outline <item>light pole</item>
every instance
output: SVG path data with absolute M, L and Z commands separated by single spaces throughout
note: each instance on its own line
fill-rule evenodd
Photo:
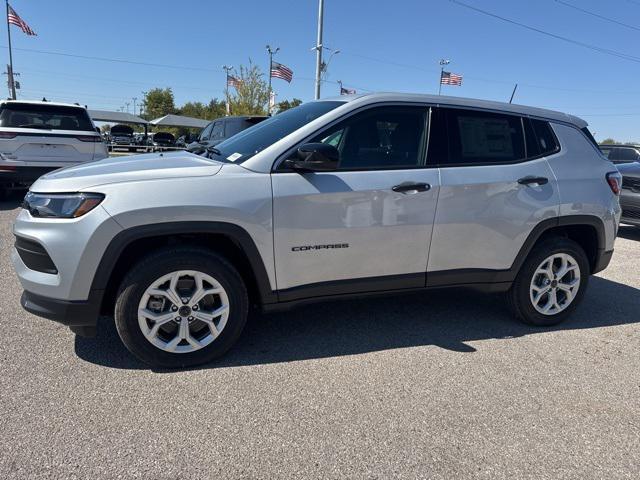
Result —
M 136 105 L 137 97 L 133 97 L 132 99 L 133 103 L 133 114 L 136 115 Z
M 230 116 L 230 109 L 229 88 L 229 72 L 235 67 L 224 65 L 221 67 L 225 70 L 226 76 L 225 92 L 226 104 L 226 116 Z
M 316 47 L 315 45 L 316 53 L 316 66 L 315 89 L 315 95 L 314 97 L 317 101 L 320 97 L 321 87 L 322 61 L 322 52 L 323 24 L 323 20 L 324 0 L 319 0 L 318 15 L 317 38 Z
M 444 70 L 444 66 L 448 65 L 450 64 L 450 60 L 446 59 L 441 59 L 439 63 L 441 67 L 441 73 L 439 81 L 439 86 L 438 95 L 441 95 L 442 79 L 443 74 Z
M 126 112 L 129 113 L 129 108 L 130 102 L 125 102 L 126 108 Z
M 274 49 L 269 45 L 265 45 L 269 55 L 269 77 L 268 90 L 269 94 L 267 111 L 269 115 L 271 109 L 272 87 L 272 77 L 271 73 L 272 71 L 273 55 L 278 54 L 276 53 L 280 50 L 279 46 Z

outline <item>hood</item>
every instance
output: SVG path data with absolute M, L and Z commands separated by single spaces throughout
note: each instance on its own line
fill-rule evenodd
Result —
M 141 181 L 170 178 L 182 178 L 214 175 L 220 170 L 222 163 L 183 151 L 164 153 L 155 153 L 108 158 L 100 161 L 86 163 L 57 170 L 40 177 L 31 187 L 31 191 L 38 192 L 69 192 L 80 191 L 101 185 L 124 182 Z
M 620 173 L 625 177 L 631 177 L 640 178 L 640 162 L 631 162 L 629 163 L 615 164 Z

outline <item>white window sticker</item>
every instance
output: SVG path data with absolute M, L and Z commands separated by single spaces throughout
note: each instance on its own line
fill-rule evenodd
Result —
M 242 156 L 242 154 L 240 153 L 235 153 L 227 157 L 227 160 L 234 162 Z

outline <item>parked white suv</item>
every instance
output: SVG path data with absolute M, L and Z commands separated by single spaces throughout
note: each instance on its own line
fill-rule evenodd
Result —
M 22 101 L 9 101 L 0 101 L 0 195 L 8 189 L 14 187 L 19 187 L 30 184 L 43 174 L 59 168 L 108 157 L 107 148 L 85 108 L 77 105 L 48 102 Z
M 104 160 L 48 174 L 34 183 L 14 224 L 16 239 L 12 260 L 25 291 L 21 303 L 27 311 L 67 324 L 78 334 L 94 334 L 100 312 L 113 315 L 119 335 L 129 350 L 148 363 L 160 366 L 183 366 L 206 362 L 228 351 L 244 328 L 250 301 L 266 310 L 290 307 L 301 302 L 459 286 L 505 293 L 517 318 L 534 325 L 552 325 L 567 318 L 583 297 L 590 275 L 604 269 L 611 259 L 621 211 L 619 201 L 621 177 L 615 166 L 602 155 L 582 119 L 562 113 L 514 105 L 448 97 L 400 94 L 370 94 L 311 102 L 276 115 L 210 148 L 210 159 L 184 152 L 141 155 L 133 159 Z

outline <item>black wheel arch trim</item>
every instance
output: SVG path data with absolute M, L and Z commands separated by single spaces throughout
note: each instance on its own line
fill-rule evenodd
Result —
M 128 228 L 117 234 L 110 242 L 99 264 L 91 286 L 91 291 L 106 291 L 111 276 L 118 260 L 124 251 L 132 242 L 147 238 L 175 235 L 196 234 L 217 234 L 225 236 L 238 245 L 247 258 L 254 274 L 261 303 L 267 304 L 277 302 L 277 295 L 271 288 L 269 278 L 264 263 L 255 243 L 249 233 L 240 226 L 225 222 L 193 221 L 184 221 L 182 222 L 169 222 L 150 225 L 145 225 Z
M 594 227 L 597 237 L 597 256 L 595 266 L 599 263 L 600 257 L 604 252 L 606 243 L 605 224 L 599 217 L 592 215 L 568 215 L 547 219 L 542 221 L 536 225 L 521 248 L 509 271 L 513 273 L 515 277 L 532 249 L 539 239 L 548 231 L 555 227 L 585 225 Z

